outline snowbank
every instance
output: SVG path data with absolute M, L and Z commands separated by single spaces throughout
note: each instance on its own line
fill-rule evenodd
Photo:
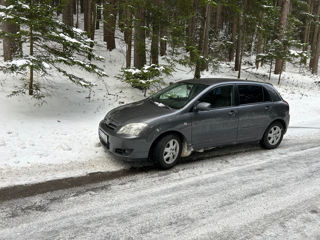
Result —
M 143 92 L 132 88 L 115 77 L 125 65 L 125 52 L 123 44 L 118 41 L 118 49 L 111 52 L 107 51 L 103 42 L 99 42 L 95 49 L 104 58 L 104 62 L 98 64 L 110 76 L 103 79 L 94 79 L 89 73 L 81 73 L 86 78 L 96 84 L 91 91 L 73 84 L 63 79 L 57 72 L 51 72 L 52 76 L 40 82 L 41 86 L 48 93 L 43 104 L 37 100 L 32 99 L 26 95 L 7 98 L 15 86 L 26 84 L 17 76 L 0 74 L 0 188 L 6 186 L 26 183 L 39 182 L 45 180 L 82 175 L 92 172 L 103 171 L 115 171 L 130 167 L 124 163 L 114 160 L 100 145 L 97 132 L 99 122 L 109 110 L 119 105 L 143 99 Z M 293 128 L 288 131 L 288 136 L 302 136 L 306 137 L 310 134 L 319 134 L 313 128 L 320 128 L 320 88 L 315 84 L 320 78 L 302 72 L 288 64 L 286 73 L 284 73 L 281 85 L 276 87 L 290 104 L 291 110 L 291 126 L 309 128 Z M 242 74 L 243 79 L 267 81 L 267 68 L 256 70 L 250 66 L 244 65 L 244 70 Z M 217 73 L 205 72 L 202 77 L 237 77 L 237 72 L 232 71 L 230 64 L 223 64 Z M 165 79 L 167 83 L 193 77 L 193 71 L 182 66 L 178 66 L 178 71 L 170 78 Z M 272 76 L 272 83 L 276 84 L 278 76 Z M 97 39 L 102 39 L 100 29 Z

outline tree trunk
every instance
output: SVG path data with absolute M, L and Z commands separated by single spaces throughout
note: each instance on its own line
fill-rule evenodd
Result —
M 320 3 L 318 3 L 317 16 L 316 16 L 317 18 L 315 22 L 315 25 L 314 30 L 312 43 L 311 48 L 311 56 L 309 64 L 311 71 L 314 65 L 314 60 L 316 55 L 317 49 L 318 36 L 319 28 L 319 22 L 318 24 L 320 13 Z
M 91 1 L 90 5 L 91 3 L 90 10 L 91 10 L 90 17 L 91 18 L 90 21 L 90 39 L 93 41 L 90 43 L 90 47 L 93 48 L 94 44 L 95 31 L 96 17 L 97 12 L 96 7 L 96 0 L 91 0 Z M 89 60 L 91 60 L 91 55 L 89 55 Z
M 237 15 L 235 14 L 233 15 L 232 26 L 232 31 L 231 40 L 232 44 L 229 49 L 229 62 L 233 61 L 234 59 L 234 54 L 235 50 L 234 50 L 236 45 L 236 41 L 237 27 Z
M 312 70 L 312 74 L 318 74 L 318 67 L 320 52 L 320 31 L 318 31 L 317 40 L 316 49 L 313 61 L 312 63 L 313 63 L 311 70 Z
M 204 29 L 203 35 L 204 33 L 203 40 L 203 48 L 202 46 L 203 51 L 202 53 L 204 57 L 205 58 L 207 59 L 209 55 L 209 34 L 211 19 L 212 8 L 210 4 L 207 4 L 206 8 L 205 17 L 204 24 L 205 22 Z M 205 60 L 202 65 L 201 68 L 202 72 L 204 70 L 208 70 L 208 62 L 209 61 Z
M 146 47 L 145 40 L 146 36 L 145 29 L 145 11 L 143 7 L 138 7 L 135 9 L 134 30 L 134 67 L 141 69 L 146 63 Z
M 117 1 L 118 3 L 118 10 L 117 8 L 118 16 L 118 25 L 121 32 L 124 32 L 125 28 L 124 30 L 126 18 L 126 9 L 125 5 L 126 1 L 124 0 L 119 0 Z
M 306 51 L 308 48 L 310 36 L 311 24 L 311 22 L 309 18 L 308 18 L 306 22 L 306 25 L 304 33 L 304 40 L 305 46 L 303 47 L 303 51 Z M 314 0 L 308 0 L 309 12 L 309 14 L 313 14 Z
M 222 13 L 223 5 L 220 3 L 218 3 L 216 9 L 215 30 L 215 35 L 216 39 L 219 39 L 219 34 L 221 26 Z
M 196 79 L 200 79 L 201 77 L 201 70 L 202 56 L 201 56 L 203 52 L 203 41 L 205 24 L 205 20 L 204 18 L 205 14 L 205 10 L 203 10 L 202 9 L 201 14 L 202 12 L 200 33 L 199 37 L 198 48 L 197 47 L 198 52 L 196 60 L 196 63 L 194 77 Z
M 205 17 L 204 35 L 203 46 L 203 55 L 207 57 L 209 53 L 209 35 L 211 19 L 212 8 L 210 4 L 207 4 L 206 8 Z
M 97 8 L 96 17 L 97 15 L 96 20 L 96 29 L 99 29 L 100 27 L 100 21 L 102 18 L 101 10 L 102 4 L 102 0 L 97 0 Z
M 256 69 L 260 68 L 259 67 L 260 60 L 259 59 L 259 54 L 260 54 L 262 50 L 263 38 L 261 31 L 258 28 L 258 38 L 257 45 L 256 60 L 255 65 L 256 63 Z M 260 18 L 261 22 L 263 22 L 264 14 L 265 13 L 260 13 Z
M 259 67 L 260 60 L 259 59 L 259 55 L 261 54 L 263 39 L 262 40 L 262 35 L 259 31 L 258 36 L 257 49 L 255 65 L 256 63 L 256 69 L 260 68 Z
M 124 36 L 126 44 L 127 44 L 126 57 L 126 68 L 130 68 L 131 66 L 132 47 L 132 13 L 130 8 L 128 7 L 126 7 L 125 12 L 126 10 L 125 17 L 125 23 L 126 27 L 124 32 Z
M 241 56 L 242 36 L 242 18 L 241 13 L 239 13 L 238 16 L 238 29 L 237 44 L 236 49 L 235 66 L 235 71 L 239 71 L 240 69 L 240 60 Z
M 159 63 L 159 33 L 160 27 L 159 22 L 154 22 L 152 28 L 152 35 L 151 52 L 151 63 L 154 64 L 158 65 Z
M 166 26 L 163 24 L 161 24 L 160 27 L 160 55 L 162 56 L 166 55 L 167 49 L 167 38 L 166 33 L 167 35 Z
M 10 37 L 4 37 L 3 40 L 3 49 L 4 61 L 7 61 L 12 60 L 14 54 L 19 50 L 20 45 L 18 42 L 21 40 Z M 3 22 L 2 25 L 2 31 L 11 34 L 16 34 L 20 29 L 19 25 L 7 22 Z M 0 5 L 6 6 L 5 0 L 0 0 Z
M 208 3 L 207 5 L 203 7 L 202 11 L 201 26 L 199 40 L 198 47 L 198 51 L 199 55 L 196 60 L 196 65 L 194 77 L 195 79 L 199 79 L 201 76 L 201 71 L 205 69 L 204 66 L 205 66 L 204 55 L 205 46 L 205 42 L 207 42 L 205 38 L 207 37 L 207 33 L 209 26 L 208 22 L 207 22 L 209 14 L 211 11 L 211 7 Z
M 188 35 L 187 44 L 187 48 L 190 48 L 191 46 L 191 49 L 186 49 L 189 50 L 190 56 L 191 61 L 194 61 L 195 57 L 194 55 L 194 51 L 192 50 L 195 46 L 196 26 L 197 17 L 198 5 L 198 0 L 193 0 L 193 14 L 191 18 L 190 19 L 188 26 Z
M 246 34 L 245 27 L 243 23 L 243 15 L 240 20 L 240 23 L 242 26 L 241 43 L 240 57 L 239 61 L 238 78 L 239 79 L 241 78 L 242 62 L 244 51 L 244 47 L 246 40 Z
M 73 13 L 75 16 L 77 12 L 76 12 L 78 0 L 71 0 L 73 5 Z
M 160 56 L 165 56 L 167 53 L 167 31 L 166 24 L 162 23 L 160 23 Z M 160 5 L 163 5 L 165 2 L 165 0 L 160 0 Z
M 104 17 L 104 40 L 107 44 L 107 48 L 110 52 L 111 51 L 116 48 L 115 37 L 116 21 L 117 11 L 116 0 L 108 0 L 108 1 L 104 3 L 104 9 L 103 13 Z
M 80 13 L 84 13 L 85 8 L 84 5 L 84 1 L 86 0 L 79 0 L 80 4 Z
M 89 17 L 90 11 L 89 12 L 90 8 L 90 1 L 92 0 L 83 0 L 83 7 L 80 9 L 83 9 L 84 13 L 84 31 L 88 32 L 90 27 L 90 15 Z
M 152 33 L 151 52 L 150 56 L 151 58 L 151 63 L 154 64 L 158 65 L 159 63 L 159 41 L 160 27 L 160 23 L 161 17 L 159 12 L 157 12 L 157 14 L 154 12 L 153 12 L 151 17 L 152 29 Z M 154 0 L 154 6 L 155 8 L 159 8 L 160 6 L 160 0 Z
M 281 42 L 283 42 L 284 35 L 287 23 L 288 13 L 289 15 L 290 0 L 282 0 L 281 13 L 280 19 L 280 23 L 278 35 L 278 40 Z M 275 68 L 274 74 L 280 74 L 283 68 L 283 65 L 284 63 L 282 59 L 276 59 Z
M 62 17 L 63 23 L 67 25 L 72 27 L 73 25 L 73 0 L 67 0 L 66 2 L 65 0 L 65 5 L 62 12 Z
M 33 84 L 34 78 L 33 73 L 34 73 L 33 69 L 33 65 L 31 63 L 30 67 L 30 71 L 29 86 L 29 95 L 33 95 Z M 30 56 L 33 56 L 34 54 L 33 43 L 34 45 L 33 34 L 33 27 L 31 23 L 30 28 L 30 34 L 29 38 L 30 42 Z
M 76 0 L 76 20 L 75 27 L 78 28 L 79 28 L 79 2 L 80 1 Z

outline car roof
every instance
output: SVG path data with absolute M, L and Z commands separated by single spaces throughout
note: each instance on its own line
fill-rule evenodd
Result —
M 190 79 L 179 81 L 181 82 L 192 83 L 196 83 L 206 85 L 208 86 L 216 84 L 225 83 L 253 83 L 264 84 L 273 85 L 269 83 L 255 81 L 238 79 L 226 78 L 201 78 L 199 79 Z

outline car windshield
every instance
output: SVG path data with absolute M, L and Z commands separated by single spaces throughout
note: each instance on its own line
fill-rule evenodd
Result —
M 183 107 L 202 91 L 208 86 L 202 84 L 188 83 L 177 83 L 165 88 L 154 95 L 150 97 L 151 100 L 159 105 L 163 104 L 170 107 L 170 108 L 179 109 L 183 108 Z

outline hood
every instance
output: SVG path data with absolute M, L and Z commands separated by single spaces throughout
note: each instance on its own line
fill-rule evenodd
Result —
M 115 123 L 123 125 L 129 123 L 149 122 L 156 118 L 173 112 L 175 110 L 169 109 L 170 108 L 160 106 L 150 100 L 146 99 L 144 100 L 120 106 L 110 111 L 107 115 L 108 120 Z

